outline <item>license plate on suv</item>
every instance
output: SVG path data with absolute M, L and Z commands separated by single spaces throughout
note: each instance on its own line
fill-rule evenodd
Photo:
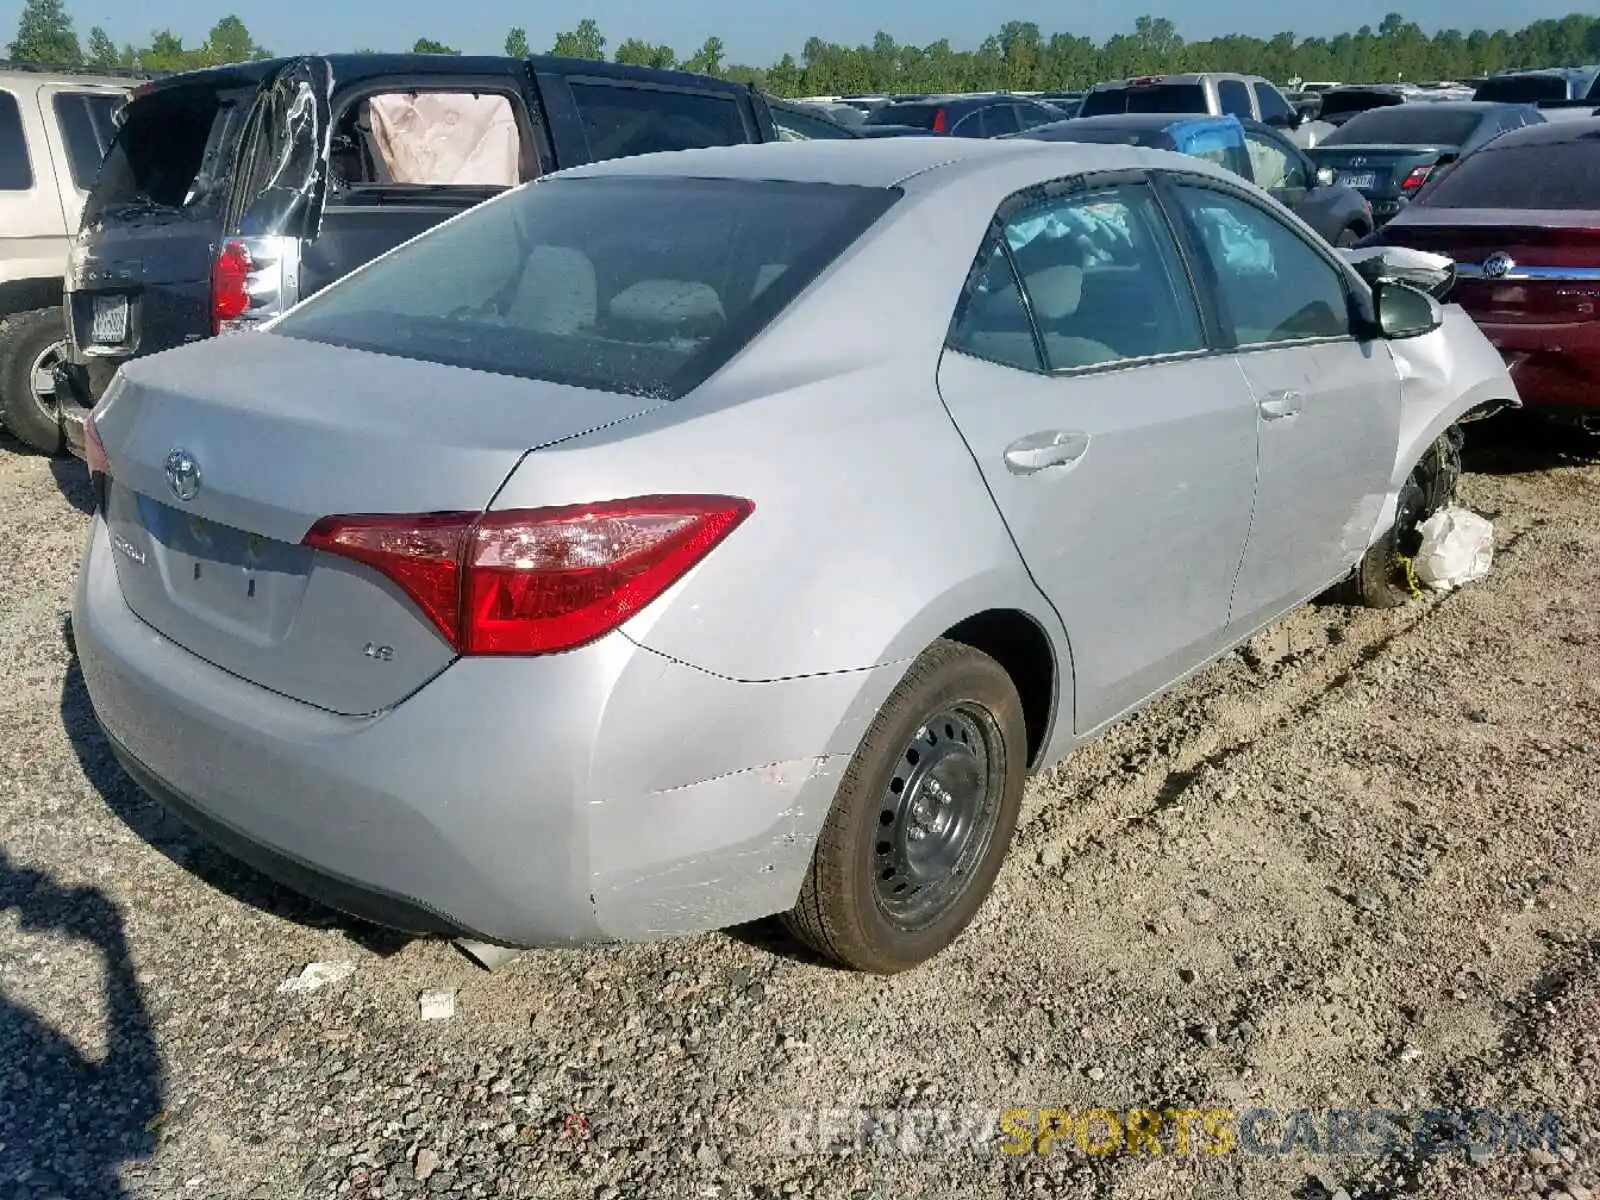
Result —
M 90 333 L 91 342 L 103 345 L 119 345 L 126 341 L 128 333 L 128 301 L 126 296 L 101 296 L 94 299 L 93 311 Z
M 1375 183 L 1375 172 L 1346 172 L 1340 174 L 1338 182 L 1359 190 L 1370 189 Z

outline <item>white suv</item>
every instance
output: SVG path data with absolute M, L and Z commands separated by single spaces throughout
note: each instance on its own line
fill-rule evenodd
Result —
M 53 369 L 64 348 L 63 281 L 71 240 L 76 233 L 88 190 L 94 183 L 115 129 L 115 115 L 133 85 L 125 79 L 0 63 L 0 421 L 16 438 L 45 453 L 58 453 L 64 444 L 54 393 Z

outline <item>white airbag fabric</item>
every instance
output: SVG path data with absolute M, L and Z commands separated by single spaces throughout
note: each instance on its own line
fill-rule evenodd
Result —
M 372 97 L 367 103 L 374 139 L 395 183 L 513 186 L 519 183 L 520 136 L 511 104 L 505 96 L 426 92 L 415 94 L 386 94 Z

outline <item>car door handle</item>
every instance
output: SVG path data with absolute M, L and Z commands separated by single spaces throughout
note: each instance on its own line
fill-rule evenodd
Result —
M 1270 393 L 1259 402 L 1259 411 L 1265 420 L 1276 420 L 1293 417 L 1301 411 L 1303 402 L 1303 394 L 1297 391 L 1283 390 Z
M 1052 467 L 1069 465 L 1082 457 L 1089 444 L 1089 436 L 1083 432 L 1052 430 L 1031 434 L 1012 443 L 1004 452 L 1004 459 L 1008 470 L 1017 475 L 1027 475 Z

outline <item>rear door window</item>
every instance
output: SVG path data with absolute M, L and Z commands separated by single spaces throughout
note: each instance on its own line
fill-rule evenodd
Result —
M 1264 189 L 1305 188 L 1308 182 L 1299 159 L 1273 138 L 1254 130 L 1247 130 L 1245 134 L 1254 182 Z
M 378 353 L 593 389 L 671 399 L 691 389 L 746 344 L 899 197 L 896 190 L 838 185 L 614 175 L 588 178 L 551 178 L 494 198 L 346 277 L 292 310 L 273 326 L 273 333 Z
M 34 184 L 25 132 L 17 99 L 12 93 L 0 90 L 0 191 L 28 191 Z
M 335 194 L 348 189 L 391 185 L 430 186 L 511 187 L 523 181 L 524 139 L 510 96 L 490 91 L 462 92 L 428 90 L 378 93 L 362 97 L 345 107 L 336 119 L 330 149 L 330 190 Z
M 1241 119 L 1251 119 L 1253 115 L 1249 89 L 1242 81 L 1230 79 L 1221 81 L 1218 86 L 1219 106 L 1221 114 L 1234 116 Z
M 732 95 L 645 87 L 636 85 L 597 81 L 573 82 L 569 84 L 593 161 L 650 153 L 702 147 L 740 144 L 751 141 L 740 106 Z
M 1010 104 L 995 104 L 981 110 L 981 126 L 982 136 L 991 138 L 1018 132 L 1020 127 L 1014 106 Z
M 115 137 L 114 114 L 125 98 L 106 93 L 58 92 L 53 97 L 52 104 L 65 146 L 71 176 L 76 188 L 86 191 L 92 188 L 99 174 L 102 162 Z

